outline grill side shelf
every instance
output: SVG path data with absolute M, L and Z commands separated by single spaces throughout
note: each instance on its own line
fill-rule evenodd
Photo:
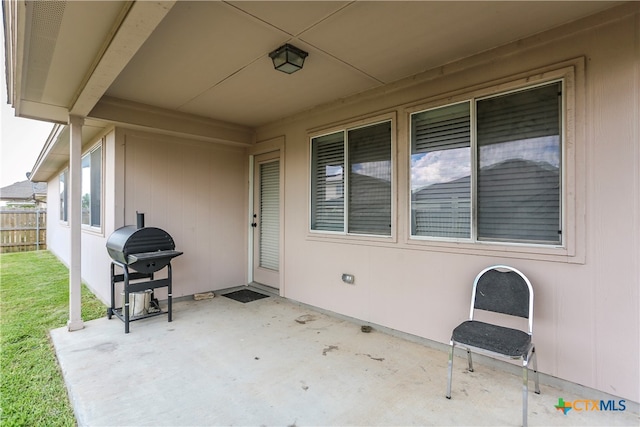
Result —
M 183 252 L 172 250 L 166 250 L 162 251 L 158 251 L 146 252 L 131 254 L 127 255 L 127 260 L 130 265 L 136 262 L 143 261 L 165 258 L 173 258 L 179 256 L 183 254 Z

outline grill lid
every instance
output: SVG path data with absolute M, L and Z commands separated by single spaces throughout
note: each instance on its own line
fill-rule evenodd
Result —
M 183 252 L 175 251 L 175 244 L 172 237 L 165 231 L 159 228 L 151 227 L 147 227 L 139 228 L 135 226 L 125 226 L 114 231 L 107 240 L 106 246 L 109 254 L 114 261 L 127 265 L 140 272 L 149 273 L 157 271 L 163 268 L 170 263 L 171 259 L 183 254 Z
M 135 226 L 126 226 L 118 229 L 113 232 L 107 241 L 106 245 L 108 249 L 122 253 L 126 256 L 133 253 L 151 252 L 161 250 L 175 250 L 175 244 L 171 236 L 165 231 L 159 228 L 151 227 L 138 228 Z

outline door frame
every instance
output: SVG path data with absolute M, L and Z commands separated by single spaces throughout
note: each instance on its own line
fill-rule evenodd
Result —
M 254 254 L 254 235 L 252 226 L 254 210 L 254 192 L 256 183 L 254 178 L 255 166 L 255 157 L 261 155 L 278 151 L 279 169 L 280 176 L 279 189 L 280 196 L 279 201 L 279 277 L 278 291 L 280 296 L 285 296 L 284 265 L 284 181 L 284 160 L 285 136 L 283 135 L 271 139 L 256 143 L 255 146 L 248 149 L 248 173 L 249 179 L 248 198 L 246 223 L 247 237 L 247 278 L 249 284 L 253 282 Z

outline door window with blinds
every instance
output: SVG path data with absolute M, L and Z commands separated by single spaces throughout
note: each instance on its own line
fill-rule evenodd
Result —
M 279 259 L 280 209 L 279 192 L 280 186 L 279 173 L 280 175 L 279 161 L 278 160 L 260 164 L 260 228 L 259 266 L 265 268 L 278 271 L 279 267 Z
M 411 232 L 413 237 L 445 238 L 478 241 L 507 242 L 558 245 L 562 244 L 562 81 L 532 88 L 469 101 L 411 114 Z
M 311 138 L 311 230 L 347 234 L 387 236 L 391 236 L 391 210 L 392 192 L 391 121 L 345 130 L 317 137 Z

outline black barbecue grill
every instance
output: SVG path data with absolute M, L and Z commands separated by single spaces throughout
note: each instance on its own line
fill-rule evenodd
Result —
M 115 315 L 125 323 L 125 333 L 129 333 L 129 322 L 162 314 L 168 314 L 168 321 L 172 322 L 172 275 L 171 260 L 184 252 L 176 251 L 173 238 L 165 231 L 159 228 L 151 227 L 144 227 L 144 218 L 138 213 L 138 226 L 125 226 L 114 231 L 108 239 L 106 245 L 108 253 L 112 259 L 111 270 L 111 306 L 107 311 L 108 319 Z M 130 294 L 152 290 L 161 287 L 167 287 L 168 293 L 168 307 L 166 313 L 158 308 L 153 312 L 148 312 L 138 316 L 131 316 L 129 308 L 130 304 Z M 115 308 L 115 285 L 120 282 L 124 282 L 124 303 L 122 308 Z M 168 277 L 164 279 L 154 279 L 154 274 L 166 267 L 168 271 Z M 115 267 L 121 268 L 123 274 L 115 274 Z M 136 283 L 129 283 L 134 279 Z
M 109 238 L 106 245 L 109 254 L 113 260 L 126 265 L 135 270 L 142 273 L 152 273 L 160 270 L 169 264 L 173 258 L 182 254 L 183 252 L 175 251 L 175 244 L 172 237 L 165 231 L 159 228 L 151 227 L 138 228 L 135 226 L 125 226 L 114 231 Z

